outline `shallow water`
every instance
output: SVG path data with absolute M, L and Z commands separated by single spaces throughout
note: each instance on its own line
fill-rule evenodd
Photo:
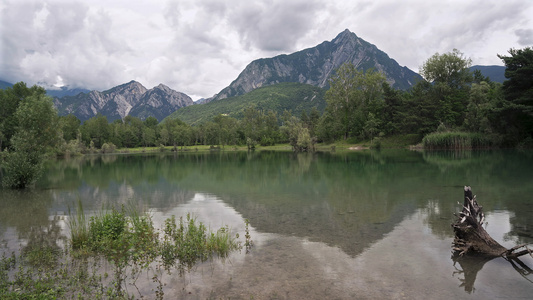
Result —
M 453 212 L 460 210 L 457 201 L 462 201 L 462 185 L 471 185 L 486 213 L 487 231 L 504 246 L 510 247 L 520 243 L 533 243 L 533 153 L 509 151 L 469 152 L 435 152 L 425 153 L 395 150 L 378 152 L 364 151 L 345 154 L 318 153 L 313 155 L 272 152 L 242 153 L 197 153 L 95 156 L 51 162 L 44 178 L 30 191 L 0 191 L 0 235 L 5 249 L 15 250 L 37 238 L 53 240 L 62 245 L 61 235 L 66 233 L 67 207 L 74 207 L 78 198 L 89 213 L 107 203 L 118 204 L 133 202 L 150 210 L 157 225 L 172 215 L 182 216 L 189 212 L 215 229 L 225 225 L 244 236 L 244 218 L 250 219 L 253 247 L 251 254 L 235 253 L 224 263 L 216 261 L 200 265 L 192 272 L 181 278 L 177 275 L 166 276 L 166 296 L 188 299 L 225 298 L 240 299 L 320 299 L 385 298 L 389 299 L 510 298 L 528 298 L 533 290 L 533 275 L 522 274 L 503 258 L 488 261 L 464 260 L 453 263 L 451 252 Z M 523 262 L 533 269 L 533 258 L 524 257 Z M 150 288 L 145 293 L 150 299 Z

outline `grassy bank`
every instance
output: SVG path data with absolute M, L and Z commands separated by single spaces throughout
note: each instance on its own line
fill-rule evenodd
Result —
M 420 143 L 421 137 L 415 134 L 409 134 L 407 135 L 400 135 L 380 138 L 376 138 L 372 141 L 355 142 L 342 140 L 334 143 L 319 143 L 315 144 L 315 151 L 351 151 L 355 149 L 382 148 L 392 148 L 402 149 Z M 115 153 L 130 153 L 135 154 L 142 153 L 165 152 L 201 152 L 224 151 L 248 151 L 247 145 L 230 145 L 220 146 L 198 145 L 196 146 L 180 146 L 176 147 L 172 146 L 155 147 L 122 148 L 116 149 Z M 256 151 L 292 151 L 291 145 L 287 143 L 285 144 L 278 144 L 270 146 L 256 146 Z

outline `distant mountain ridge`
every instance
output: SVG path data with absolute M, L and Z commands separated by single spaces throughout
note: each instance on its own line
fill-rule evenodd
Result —
M 10 83 L 5 81 L 0 80 L 0 89 L 5 89 L 13 86 L 14 85 Z
M 473 72 L 478 69 L 482 74 L 483 76 L 488 77 L 491 81 L 496 82 L 503 83 L 508 78 L 505 78 L 505 73 L 506 67 L 504 66 L 499 66 L 495 65 L 487 66 L 476 65 L 469 68 L 470 71 Z
M 92 91 L 88 93 L 81 93 L 74 96 L 67 96 L 54 99 L 54 103 L 60 115 L 65 115 L 72 114 L 79 118 L 82 122 L 95 116 L 99 113 L 107 117 L 110 122 L 114 120 L 121 119 L 129 115 L 145 119 L 152 115 L 160 121 L 179 108 L 194 104 L 192 100 L 188 95 L 173 90 L 166 86 L 161 84 L 151 89 L 147 89 L 141 84 L 135 81 L 131 81 L 102 92 L 96 91 Z
M 351 62 L 360 70 L 367 70 L 372 68 L 385 74 L 389 83 L 396 89 L 408 89 L 423 77 L 406 67 L 402 67 L 385 53 L 372 44 L 365 41 L 346 29 L 330 42 L 326 41 L 314 47 L 310 48 L 287 55 L 281 55 L 271 58 L 258 59 L 250 63 L 231 84 L 209 100 L 217 100 L 245 94 L 257 88 L 282 82 L 298 82 L 320 87 L 327 87 L 329 79 L 336 69 L 346 62 Z
M 81 93 L 88 93 L 91 91 L 90 90 L 82 88 L 77 88 L 71 89 L 65 86 L 61 87 L 62 88 L 52 90 L 50 89 L 47 90 L 47 95 L 54 97 L 60 98 L 66 96 L 73 96 L 77 95 Z

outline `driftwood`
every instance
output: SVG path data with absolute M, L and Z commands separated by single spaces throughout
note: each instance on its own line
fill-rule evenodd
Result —
M 482 208 L 478 203 L 469 186 L 464 186 L 464 200 L 462 210 L 459 214 L 456 214 L 457 219 L 452 226 L 455 233 L 455 238 L 453 242 L 453 250 L 452 259 L 456 270 L 453 275 L 459 274 L 465 276 L 460 281 L 466 292 L 471 294 L 475 290 L 474 285 L 478 272 L 482 269 L 485 264 L 495 258 L 502 257 L 507 260 L 518 273 L 528 281 L 533 282 L 528 276 L 533 275 L 533 270 L 519 259 L 519 257 L 528 254 L 533 257 L 533 251 L 526 245 L 521 245 L 508 249 L 501 245 L 488 234 L 483 227 L 485 219 Z
M 453 242 L 454 255 L 462 256 L 466 254 L 486 256 L 487 257 L 496 257 L 501 256 L 509 260 L 514 260 L 521 256 L 528 254 L 533 257 L 533 251 L 526 245 L 521 245 L 508 249 L 502 246 L 489 235 L 482 226 L 484 222 L 485 218 L 482 208 L 477 201 L 476 196 L 473 196 L 470 186 L 464 186 L 464 199 L 462 211 L 457 216 L 457 220 L 452 226 L 455 234 L 455 238 Z

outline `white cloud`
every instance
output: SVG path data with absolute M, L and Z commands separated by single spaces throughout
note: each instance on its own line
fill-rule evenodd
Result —
M 149 88 L 162 83 L 176 90 L 198 97 L 210 97 L 232 82 L 250 61 L 255 59 L 304 49 L 332 39 L 346 28 L 387 53 L 392 58 L 416 71 L 425 60 L 436 52 L 442 53 L 457 48 L 473 60 L 474 64 L 502 64 L 496 55 L 507 53 L 508 49 L 531 45 L 533 38 L 533 2 L 528 0 L 499 1 L 495 0 L 445 1 L 440 2 L 417 0 L 396 1 L 390 0 L 373 1 L 263 0 L 258 1 L 234 0 L 127 1 L 5 0 L 0 0 L 0 79 L 12 82 L 24 81 L 30 84 L 45 83 L 51 86 L 62 83 L 75 87 L 104 90 L 134 79 Z

